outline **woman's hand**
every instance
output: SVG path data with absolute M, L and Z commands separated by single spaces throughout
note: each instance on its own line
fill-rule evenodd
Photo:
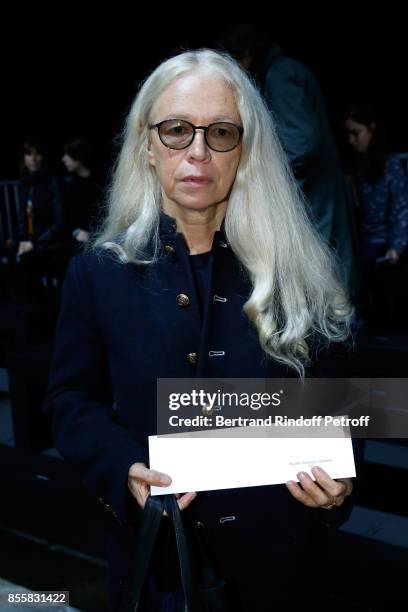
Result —
M 145 505 L 147 498 L 150 494 L 150 485 L 166 487 L 172 483 L 171 478 L 167 475 L 157 471 L 147 468 L 145 464 L 141 463 L 133 463 L 129 469 L 128 476 L 128 487 L 130 491 L 135 498 L 140 507 L 143 509 Z M 181 495 L 176 495 L 180 511 L 189 506 L 198 493 L 192 492 Z
M 306 472 L 301 472 L 297 474 L 300 484 L 293 481 L 289 481 L 285 484 L 293 497 L 308 507 L 329 509 L 341 506 L 345 498 L 350 495 L 353 489 L 352 479 L 348 478 L 333 480 L 322 468 L 314 466 L 311 471 L 316 480 L 314 481 Z
M 17 256 L 19 256 L 34 249 L 34 244 L 30 241 L 21 241 L 18 247 Z

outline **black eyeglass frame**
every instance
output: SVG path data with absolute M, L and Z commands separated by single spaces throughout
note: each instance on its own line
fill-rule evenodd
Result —
M 157 128 L 159 137 L 162 144 L 168 148 L 175 150 L 182 150 L 189 147 L 192 143 L 195 137 L 197 128 L 198 129 L 204 130 L 204 136 L 207 146 L 212 150 L 219 152 L 228 152 L 234 150 L 240 143 L 244 131 L 243 127 L 233 123 L 232 122 L 222 121 L 213 122 L 207 126 L 196 126 L 187 120 L 174 118 L 175 119 L 167 119 L 155 124 L 148 125 L 149 129 Z M 160 129 L 163 124 L 171 121 L 179 121 L 187 124 L 193 128 L 191 139 L 185 146 L 179 147 L 174 147 L 169 145 L 165 142 L 163 140 Z M 239 137 L 237 142 L 232 148 L 219 150 L 210 145 L 207 138 L 207 132 L 213 125 L 229 125 L 235 127 L 239 133 Z

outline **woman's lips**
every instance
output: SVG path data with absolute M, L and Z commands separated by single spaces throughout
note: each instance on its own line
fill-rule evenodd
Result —
M 205 177 L 197 177 L 189 176 L 191 177 L 186 177 L 181 181 L 184 183 L 190 186 L 196 187 L 205 186 L 211 183 L 212 179 Z

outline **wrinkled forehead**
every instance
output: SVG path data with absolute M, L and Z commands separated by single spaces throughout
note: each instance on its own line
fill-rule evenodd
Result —
M 221 77 L 205 73 L 206 74 L 188 75 L 177 78 L 164 89 L 156 100 L 151 113 L 153 121 L 161 121 L 168 118 L 176 118 L 185 119 L 195 123 L 201 123 L 205 124 L 216 121 L 225 121 L 240 122 L 240 117 L 233 88 Z

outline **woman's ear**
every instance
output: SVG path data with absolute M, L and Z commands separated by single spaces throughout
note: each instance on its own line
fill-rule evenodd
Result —
M 147 134 L 147 144 L 146 148 L 148 156 L 149 165 L 153 166 L 157 165 L 156 164 L 154 156 L 152 149 L 151 135 L 151 131 L 149 130 Z M 139 136 L 141 136 L 144 129 L 145 124 L 141 121 L 139 121 Z
M 152 142 L 150 136 L 150 134 L 147 141 L 147 151 L 149 164 L 154 167 L 156 164 L 156 162 L 154 154 L 152 148 Z

